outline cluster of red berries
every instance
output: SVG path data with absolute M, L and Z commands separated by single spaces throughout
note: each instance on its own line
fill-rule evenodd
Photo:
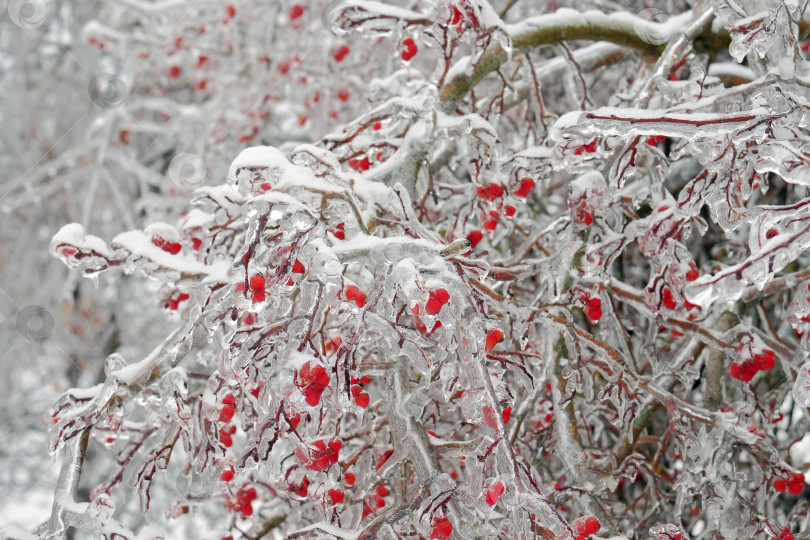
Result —
M 345 225 L 344 223 L 340 223 L 335 226 L 335 227 L 333 231 L 332 231 L 335 237 L 340 240 L 344 240 L 345 238 Z
M 450 301 L 450 296 L 447 290 L 443 288 L 440 288 L 429 292 L 429 298 L 425 306 L 426 313 L 430 315 L 435 315 L 439 313 L 443 307 L 445 305 Z
M 603 315 L 601 299 L 597 296 L 593 297 L 585 296 L 581 296 L 585 304 L 583 310 L 589 322 L 593 325 L 597 324 Z
M 408 62 L 417 54 L 418 50 L 417 46 L 412 38 L 405 38 L 402 43 L 403 49 L 401 52 L 401 56 L 404 61 Z
M 236 431 L 236 426 L 232 424 L 228 425 L 235 414 L 236 410 L 236 400 L 232 393 L 227 393 L 223 400 L 223 405 L 218 420 L 219 423 L 225 424 L 219 431 L 219 441 L 226 447 L 231 447 L 233 443 L 232 436 Z
M 382 484 L 377 487 L 375 491 L 364 498 L 363 503 L 363 512 L 362 517 L 364 520 L 365 517 L 386 506 L 385 497 L 389 495 L 389 490 L 385 484 Z
M 583 540 L 599 531 L 601 527 L 599 520 L 595 516 L 580 517 L 572 523 L 575 534 L 577 534 L 576 540 Z
M 309 470 L 316 471 L 325 471 L 329 466 L 338 462 L 339 452 L 342 446 L 342 442 L 338 439 L 333 437 L 327 441 L 323 440 L 314 441 L 312 448 L 311 446 L 306 454 L 301 448 L 296 448 L 295 453 L 302 465 Z
M 238 283 L 235 288 L 236 292 L 245 292 L 249 289 L 253 303 L 263 302 L 266 298 L 265 288 L 266 282 L 263 276 L 256 274 L 249 279 L 248 283 L 248 287 L 246 287 L 245 283 Z
M 171 242 L 159 236 L 152 237 L 152 239 L 153 246 L 154 245 L 161 248 L 162 250 L 174 255 L 180 252 L 183 246 L 178 242 Z
M 778 478 L 774 481 L 774 487 L 778 492 L 783 493 L 788 492 L 793 495 L 798 495 L 803 491 L 805 479 L 804 474 L 800 473 L 789 473 L 788 479 Z
M 775 363 L 775 352 L 769 349 L 767 349 L 762 352 L 754 355 L 753 358 L 747 359 L 739 363 L 733 362 L 729 369 L 729 375 L 744 382 L 750 382 L 755 375 L 760 371 L 768 370 L 774 367 Z
M 372 381 L 368 376 L 363 376 L 359 379 L 352 376 L 351 381 L 350 393 L 352 394 L 355 404 L 365 409 L 370 404 L 370 396 L 365 392 L 363 392 L 363 386 Z
M 345 301 L 351 302 L 352 301 L 360 308 L 364 308 L 366 301 L 366 295 L 355 285 L 351 284 L 346 287 L 344 291 L 344 295 Z
M 249 484 L 244 484 L 237 492 L 236 496 L 233 499 L 226 495 L 226 506 L 228 510 L 240 513 L 243 517 L 247 517 L 253 514 L 252 502 L 258 497 L 256 490 Z
M 504 189 L 500 184 L 490 183 L 477 187 L 477 196 L 491 203 L 492 203 L 504 196 Z M 528 177 L 520 180 L 518 187 L 514 191 L 515 195 L 522 198 L 528 197 L 535 185 L 535 181 Z M 499 211 L 491 210 L 482 223 L 482 228 L 487 231 L 494 231 L 497 227 L 500 216 Z M 467 237 L 474 249 L 483 237 L 483 232 L 475 230 L 471 232 Z M 506 205 L 502 207 L 503 214 L 510 218 L 515 215 L 517 209 L 511 205 Z
M 320 403 L 321 397 L 330 380 L 329 376 L 321 365 L 314 364 L 311 362 L 306 362 L 299 370 L 294 383 L 301 391 L 304 396 L 307 403 L 311 406 L 316 406 Z

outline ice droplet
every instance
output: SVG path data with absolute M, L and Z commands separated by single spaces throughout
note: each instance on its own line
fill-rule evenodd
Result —
M 792 390 L 792 394 L 795 402 L 803 407 L 807 407 L 810 406 L 810 361 L 803 364 L 799 370 Z
M 104 372 L 106 376 L 110 376 L 114 372 L 126 367 L 127 363 L 125 359 L 119 354 L 113 353 L 106 358 L 104 364 Z

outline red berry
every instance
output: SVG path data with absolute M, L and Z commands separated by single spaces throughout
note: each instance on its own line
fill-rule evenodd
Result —
M 790 494 L 794 495 L 798 495 L 803 491 L 804 487 L 804 474 L 795 474 L 791 476 L 788 488 Z
M 673 310 L 677 308 L 677 304 L 673 298 L 672 291 L 668 288 L 664 288 L 662 292 L 662 302 L 664 306 L 668 309 Z
M 359 293 L 359 288 L 355 285 L 351 284 L 346 287 L 346 288 L 344 292 L 344 295 L 347 301 L 350 301 L 354 299 L 358 291 Z
M 306 497 L 308 491 L 309 481 L 305 476 L 300 486 L 295 486 L 291 485 L 293 492 L 300 497 Z
M 745 382 L 750 382 L 757 371 L 757 369 L 752 362 L 748 361 L 744 361 L 741 367 L 741 379 Z
M 355 159 L 349 160 L 348 164 L 352 168 L 358 171 L 364 171 L 370 169 L 370 162 L 367 156 L 360 159 Z
M 528 196 L 534 188 L 535 184 L 534 180 L 527 177 L 520 180 L 519 186 L 514 192 L 516 196 L 524 198 Z
M 250 288 L 254 291 L 263 291 L 265 287 L 265 280 L 263 276 L 259 275 L 255 275 L 250 278 L 249 284 L 250 282 Z
M 438 298 L 432 297 L 426 302 L 425 308 L 426 312 L 430 315 L 435 315 L 439 313 L 443 306 L 441 302 Z
M 486 345 L 485 345 L 487 352 L 493 348 L 504 339 L 504 335 L 503 331 L 498 328 L 495 328 L 488 331 L 486 338 Z
M 348 54 L 350 50 L 348 46 L 343 45 L 333 52 L 333 57 L 337 62 L 341 62 Z
M 179 66 L 172 66 L 170 69 L 169 74 L 170 78 L 174 79 L 178 77 L 179 77 L 181 71 Z
M 226 447 L 231 447 L 232 445 L 232 438 L 230 434 L 224 431 L 220 431 L 220 437 L 219 439 L 222 444 Z
M 289 16 L 291 20 L 295 20 L 299 18 L 303 15 L 304 11 L 304 8 L 299 4 L 297 4 L 291 7 L 290 11 Z
M 776 480 L 775 480 L 773 486 L 774 484 L 774 487 L 778 492 L 783 493 L 787 490 L 787 486 L 786 481 L 780 478 Z
M 403 48 L 401 55 L 402 59 L 406 62 L 411 60 L 418 52 L 418 48 L 413 39 L 411 38 L 407 38 L 402 42 Z
M 493 184 L 487 184 L 483 186 L 478 187 L 477 191 L 477 195 L 482 198 L 490 202 L 491 202 L 503 196 L 504 189 L 501 185 L 492 183 Z
M 512 409 L 511 407 L 507 407 L 503 410 L 502 415 L 504 424 L 508 423 L 511 417 L 511 413 Z
M 771 239 L 778 235 L 778 231 L 777 230 L 772 228 L 767 231 L 765 235 L 766 237 L 766 239 Z
M 516 211 L 515 207 L 510 205 L 506 205 L 504 209 L 504 212 L 507 217 L 511 217 L 515 215 Z
M 336 505 L 342 503 L 344 499 L 345 495 L 341 490 L 337 489 L 330 489 L 328 492 L 328 496 L 331 504 Z
M 230 421 L 233 417 L 235 412 L 235 408 L 229 405 L 225 405 L 220 412 L 219 421 L 225 423 Z
M 298 260 L 296 260 L 293 266 L 292 271 L 293 273 L 297 273 L 302 274 L 305 272 L 305 268 L 303 264 Z
M 490 506 L 494 506 L 497 502 L 504 489 L 502 482 L 498 481 L 486 492 L 486 501 Z
M 364 409 L 368 406 L 370 402 L 370 398 L 368 394 L 364 393 L 359 393 L 355 398 L 355 403 L 359 406 Z
M 352 473 L 346 473 L 344 476 L 345 483 L 349 486 L 351 486 L 355 484 L 356 478 L 354 474 Z
M 341 89 L 336 95 L 336 96 L 339 100 L 344 101 L 344 102 L 349 100 L 350 96 L 350 92 L 345 89 Z
M 595 534 L 600 530 L 601 526 L 599 520 L 593 516 L 588 516 L 585 521 L 586 532 L 589 534 Z
M 478 230 L 474 230 L 467 235 L 466 238 L 470 243 L 472 248 L 475 248 L 478 244 L 483 238 L 483 233 Z
M 231 4 L 227 6 L 227 13 L 229 18 L 233 18 L 235 16 L 236 12 L 236 11 L 235 7 Z
M 449 303 L 450 296 L 447 290 L 442 288 L 432 291 L 431 296 L 436 298 L 442 305 Z
M 483 222 L 483 229 L 487 231 L 494 231 L 497 227 L 497 221 L 493 220 L 487 220 Z
M 234 406 L 236 405 L 236 401 L 234 396 L 230 393 L 228 393 L 223 399 L 223 404 L 228 405 Z
M 444 516 L 434 517 L 433 523 L 433 527 L 430 538 L 432 540 L 444 540 L 450 536 L 453 528 L 451 522 Z
M 736 363 L 732 363 L 730 367 L 729 368 L 729 375 L 733 378 L 737 379 L 741 379 L 741 370 L 740 366 Z
M 355 303 L 359 308 L 363 308 L 365 306 L 366 302 L 366 296 L 364 292 L 359 291 L 355 294 L 354 299 Z
M 235 473 L 231 470 L 227 470 L 222 472 L 220 479 L 225 482 L 230 482 L 233 478 Z
M 586 316 L 591 324 L 596 324 L 600 320 L 602 316 L 601 303 L 601 299 L 598 297 L 593 297 L 588 300 L 583 310 Z

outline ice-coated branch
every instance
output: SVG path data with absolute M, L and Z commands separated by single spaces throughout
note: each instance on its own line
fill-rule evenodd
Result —
M 527 52 L 542 45 L 575 40 L 605 41 L 653 54 L 658 53 L 658 47 L 643 39 L 643 35 L 660 35 L 664 30 L 669 31 L 686 23 L 691 16 L 687 14 L 669 20 L 666 30 L 660 24 L 624 13 L 608 15 L 597 11 L 578 12 L 570 9 L 561 9 L 553 13 L 528 19 L 515 25 L 507 25 L 512 51 L 507 50 L 497 43 L 492 43 L 473 66 L 471 74 L 461 73 L 454 75 L 448 83 L 441 89 L 440 96 L 442 110 L 449 113 L 455 109 L 459 101 L 479 82 L 488 74 L 495 71 L 514 54 Z

